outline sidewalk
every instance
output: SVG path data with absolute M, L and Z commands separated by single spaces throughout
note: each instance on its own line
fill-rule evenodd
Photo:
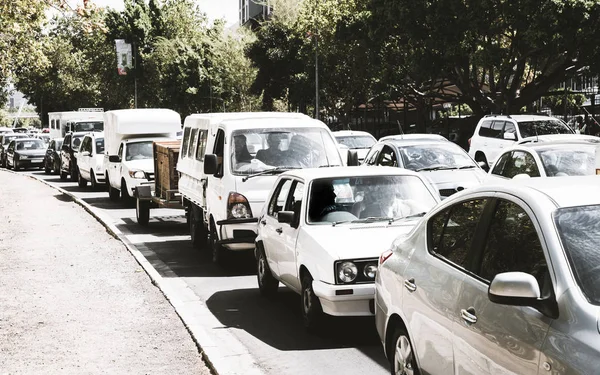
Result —
M 0 374 L 210 374 L 190 335 L 172 307 L 121 242 L 113 238 L 100 223 L 66 196 L 40 182 L 25 176 L 0 170 Z

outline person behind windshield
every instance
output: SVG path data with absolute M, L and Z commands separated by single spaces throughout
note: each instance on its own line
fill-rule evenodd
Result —
M 140 160 L 145 159 L 152 158 L 152 143 L 133 143 L 128 145 L 127 150 L 127 156 L 126 160 Z
M 304 168 L 313 166 L 313 156 L 311 147 L 310 142 L 307 138 L 301 135 L 294 135 L 291 139 L 288 149 L 286 152 L 286 164 L 293 166 L 302 167 Z
M 256 153 L 256 158 L 262 162 L 269 165 L 275 165 L 280 164 L 281 158 L 285 155 L 280 149 L 280 145 L 285 135 L 281 133 L 269 133 L 267 139 L 268 148 L 260 150 Z
M 326 181 L 324 182 L 315 181 L 313 184 L 309 211 L 309 215 L 312 221 L 324 221 L 323 218 L 328 214 L 337 211 L 337 207 L 335 203 L 336 195 L 333 187 L 331 183 Z
M 247 140 L 245 135 L 241 134 L 234 136 L 234 153 L 235 159 L 237 163 L 250 163 L 253 158 L 249 151 L 247 147 Z

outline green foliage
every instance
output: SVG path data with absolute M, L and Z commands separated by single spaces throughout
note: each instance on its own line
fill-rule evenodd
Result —
M 581 94 L 576 94 L 568 91 L 566 96 L 563 91 L 551 91 L 547 95 L 543 97 L 543 105 L 550 108 L 553 113 L 565 114 L 565 108 L 568 114 L 569 113 L 574 111 L 578 111 L 581 106 L 585 101 L 586 99 L 585 95 Z

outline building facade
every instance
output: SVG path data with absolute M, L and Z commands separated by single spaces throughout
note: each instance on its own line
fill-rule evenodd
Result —
M 270 0 L 239 0 L 239 22 L 240 26 L 248 26 L 253 27 L 256 22 L 266 19 L 271 13 L 272 9 L 270 5 Z

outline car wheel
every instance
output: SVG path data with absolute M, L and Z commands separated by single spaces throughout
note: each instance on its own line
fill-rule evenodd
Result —
M 67 179 L 68 174 L 65 172 L 61 170 L 59 170 L 60 172 L 59 171 L 60 176 L 60 180 L 64 180 L 63 181 Z
M 262 246 L 257 244 L 257 279 L 260 293 L 266 297 L 272 297 L 276 295 L 279 286 L 279 282 L 273 275 L 268 264 L 267 258 L 264 250 Z
M 306 330 L 310 332 L 317 332 L 322 326 L 324 315 L 319 298 L 315 294 L 312 285 L 313 279 L 310 274 L 307 272 L 302 278 L 301 305 L 303 321 Z
M 0 166 L 4 168 L 7 168 L 7 164 L 5 159 L 4 158 L 0 158 Z
M 132 197 L 129 194 L 129 192 L 127 188 L 126 183 L 124 179 L 122 179 L 121 184 L 121 198 L 123 201 L 127 201 L 131 200 Z
M 143 201 L 138 198 L 136 200 L 136 217 L 138 224 L 139 224 L 143 226 L 147 226 L 149 221 L 150 207 L 150 203 L 147 201 Z
M 71 181 L 76 182 L 78 181 L 78 175 L 79 175 L 78 171 L 76 167 L 72 168 L 70 168 L 70 177 Z
M 195 206 L 189 207 L 188 217 L 189 227 L 191 238 L 192 245 L 196 248 L 201 248 L 207 244 L 207 233 L 206 228 L 203 222 L 203 215 L 202 210 Z
M 84 179 L 79 171 L 77 173 L 78 182 L 78 186 L 81 188 L 85 188 L 87 185 L 87 180 Z
M 225 250 L 222 245 L 219 244 L 219 240 L 216 227 L 211 221 L 209 240 L 210 247 L 212 254 L 212 263 L 219 265 L 224 265 L 224 254 Z
M 391 363 L 391 375 L 416 375 L 420 374 L 416 362 L 412 344 L 409 335 L 403 327 L 399 327 L 394 331 L 394 335 L 392 337 L 392 345 L 390 348 L 389 358 Z
M 13 170 L 16 171 L 20 170 L 20 167 L 17 162 L 14 162 L 13 166 Z
M 94 188 L 94 190 L 98 188 L 98 184 L 96 180 L 96 177 L 93 171 L 94 170 L 90 170 L 90 185 L 93 190 Z
M 44 173 L 46 174 L 50 174 L 51 172 L 51 168 L 50 168 L 47 160 L 45 159 L 44 158 L 44 163 L 43 165 L 44 169 Z

